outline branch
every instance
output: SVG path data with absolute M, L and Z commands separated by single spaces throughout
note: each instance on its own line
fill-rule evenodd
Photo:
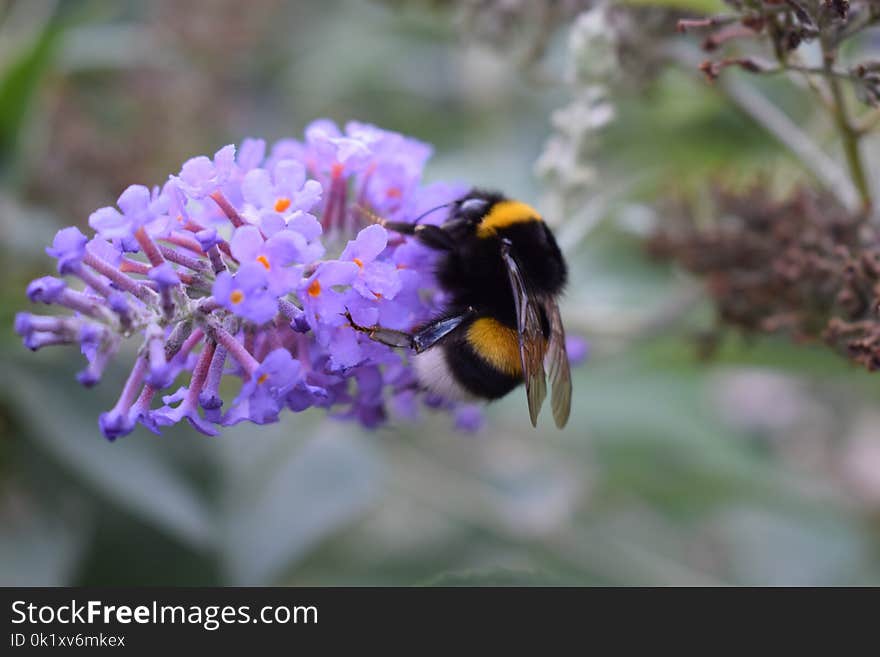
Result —
M 794 154 L 799 160 L 844 206 L 853 211 L 860 210 L 860 195 L 846 171 L 831 157 L 815 144 L 810 137 L 776 106 L 768 100 L 752 86 L 736 76 L 722 77 L 717 82 L 718 88 L 743 111 Z M 702 54 L 691 47 L 674 44 L 668 49 L 669 56 L 686 70 L 697 71 L 702 60 Z
M 827 76 L 829 86 L 834 102 L 834 109 L 833 116 L 839 130 L 848 166 L 854 183 L 858 191 L 863 210 L 870 211 L 872 204 L 872 199 L 859 148 L 860 135 L 851 122 L 842 88 L 838 77 L 831 74 L 836 56 L 836 51 L 832 49 L 826 39 L 822 39 L 822 47 L 825 70 L 829 72 Z

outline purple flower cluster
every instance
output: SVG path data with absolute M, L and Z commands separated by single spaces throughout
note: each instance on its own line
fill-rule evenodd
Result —
M 64 316 L 17 315 L 15 329 L 33 351 L 47 345 L 78 343 L 89 365 L 77 376 L 83 385 L 94 385 L 125 339 L 137 335 L 142 342 L 117 404 L 99 418 L 100 429 L 111 440 L 130 433 L 139 422 L 154 432 L 185 419 L 203 433 L 215 435 L 220 427 L 242 422 L 274 423 L 285 408 L 296 412 L 318 406 L 372 428 L 385 421 L 388 411 L 412 419 L 423 405 L 454 411 L 458 427 L 474 429 L 482 422 L 480 412 L 422 394 L 405 354 L 377 343 L 351 328 L 343 313 L 349 312 L 356 323 L 410 331 L 436 313 L 443 301 L 432 274 L 433 251 L 371 223 L 363 209 L 404 222 L 465 193 L 463 185 L 421 184 L 422 169 L 432 149 L 424 143 L 367 124 L 349 123 L 343 131 L 330 121 L 320 120 L 308 126 L 303 140 L 281 140 L 268 149 L 264 140 L 248 139 L 237 149 L 227 145 L 212 157 L 193 157 L 161 187 L 130 186 L 112 207 L 100 208 L 89 217 L 93 238 L 74 227 L 60 229 L 47 253 L 57 260 L 58 275 L 36 279 L 26 290 L 30 300 L 68 309 Z

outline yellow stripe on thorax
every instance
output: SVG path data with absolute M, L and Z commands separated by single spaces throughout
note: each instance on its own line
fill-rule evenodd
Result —
M 521 375 L 522 369 L 517 332 L 492 318 L 480 318 L 473 322 L 467 331 L 467 339 L 474 350 L 481 358 L 498 370 L 507 374 L 515 376 Z
M 482 238 L 494 236 L 499 229 L 515 224 L 542 220 L 540 214 L 533 208 L 527 204 L 517 201 L 507 200 L 495 203 L 489 211 L 477 226 L 477 237 Z

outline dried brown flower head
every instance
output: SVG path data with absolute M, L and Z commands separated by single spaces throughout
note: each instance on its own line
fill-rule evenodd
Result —
M 821 340 L 870 370 L 880 368 L 880 249 L 876 229 L 867 225 L 863 216 L 850 214 L 826 193 L 817 193 L 801 188 L 783 200 L 774 199 L 764 188 L 756 187 L 746 194 L 716 193 L 719 221 L 713 227 L 699 227 L 691 220 L 665 227 L 648 241 L 648 251 L 655 256 L 671 259 L 693 273 L 704 277 L 722 323 L 749 332 L 783 332 L 798 341 Z

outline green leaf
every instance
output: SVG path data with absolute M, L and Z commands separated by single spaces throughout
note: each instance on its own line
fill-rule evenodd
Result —
M 10 517 L 0 516 L 4 529 L 0 536 L 0 586 L 61 586 L 70 585 L 77 566 L 86 545 L 91 526 L 82 518 L 75 524 L 62 522 L 42 508 L 33 508 L 28 514 L 12 513 Z
M 381 473 L 377 456 L 362 434 L 344 435 L 339 426 L 326 421 L 322 427 L 303 426 L 303 416 L 296 416 L 276 425 L 259 427 L 260 435 L 256 436 L 252 427 L 224 433 L 222 447 L 228 451 L 231 476 L 223 488 L 229 499 L 224 514 L 225 530 L 220 541 L 221 555 L 229 583 L 236 585 L 263 585 L 275 582 L 283 572 L 304 557 L 323 540 L 348 524 L 367 508 L 378 492 Z M 257 465 L 253 459 L 268 449 L 272 453 Z M 291 438 L 297 434 L 312 436 L 304 443 Z
M 856 578 L 847 572 L 854 565 L 865 568 L 869 564 L 872 547 L 868 537 L 859 533 L 859 526 L 852 518 L 831 516 L 805 518 L 774 512 L 765 508 L 738 505 L 726 510 L 712 524 L 708 531 L 727 546 L 729 558 L 727 565 L 733 582 L 748 586 L 788 586 L 871 585 L 871 578 Z M 843 568 L 841 564 L 847 564 L 850 568 Z
M 98 433 L 97 418 L 84 418 L 74 400 L 76 396 L 72 381 L 63 380 L 53 384 L 47 379 L 35 376 L 25 369 L 8 364 L 3 373 L 16 384 L 8 387 L 5 392 L 27 419 L 32 434 L 47 453 L 91 488 L 142 521 L 151 523 L 187 545 L 204 550 L 213 539 L 214 531 L 213 517 L 205 504 L 188 482 L 170 466 L 167 460 L 167 446 L 148 439 L 142 434 L 110 444 Z M 51 410 L 47 413 L 47 399 L 51 399 Z
M 658 7 L 663 7 L 688 11 L 703 14 L 714 14 L 724 10 L 724 4 L 719 0 L 622 0 L 620 4 L 635 6 Z
M 452 571 L 440 574 L 425 582 L 423 586 L 432 587 L 450 587 L 507 586 L 511 587 L 532 586 L 564 586 L 567 582 L 558 577 L 542 571 L 517 570 L 506 568 L 487 568 L 462 571 Z
M 707 174 L 723 175 L 725 181 L 748 180 L 748 176 L 765 169 L 770 165 L 791 163 L 787 152 L 748 116 L 734 107 L 713 87 L 695 75 L 669 69 L 663 74 L 652 88 L 648 103 L 645 96 L 630 96 L 622 98 L 617 104 L 617 118 L 600 136 L 602 152 L 611 167 L 607 173 L 628 176 L 637 171 L 642 178 L 640 193 L 650 196 L 667 194 L 672 183 L 677 193 L 706 190 Z
M 64 30 L 64 24 L 57 20 L 50 20 L 34 41 L 20 53 L 19 57 L 10 64 L 0 79 L 0 175 L 6 174 L 14 162 L 16 149 L 33 100 L 45 74 L 50 68 L 60 37 Z

